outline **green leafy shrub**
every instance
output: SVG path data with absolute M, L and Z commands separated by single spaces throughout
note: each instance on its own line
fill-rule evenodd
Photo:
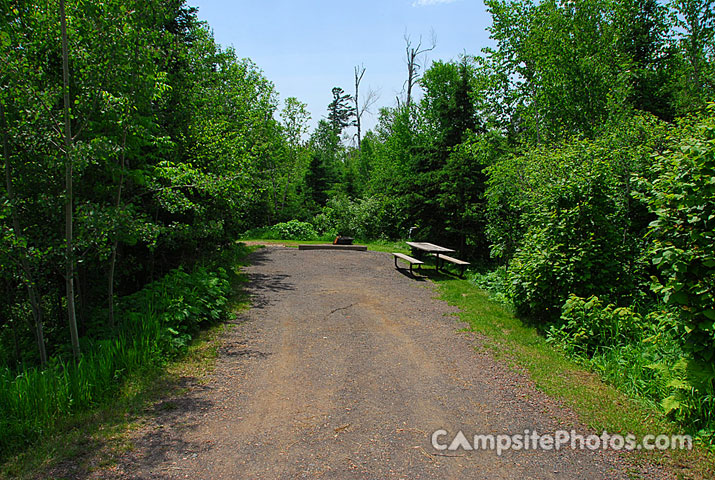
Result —
M 16 374 L 7 369 L 0 369 L 0 454 L 27 443 L 53 425 L 57 418 L 95 405 L 116 390 L 119 381 L 127 374 L 160 363 L 184 350 L 191 339 L 201 326 L 221 320 L 226 317 L 230 288 L 225 270 L 219 268 L 214 271 L 200 267 L 190 274 L 178 268 L 132 295 L 119 299 L 120 325 L 111 338 L 95 341 L 84 339 L 84 353 L 78 363 L 66 363 L 58 357 L 53 358 L 46 368 L 29 368 Z
M 313 240 L 318 239 L 320 235 L 316 231 L 314 227 L 311 223 L 294 220 L 289 220 L 291 221 L 279 223 L 269 227 L 254 228 L 243 234 L 243 238 L 253 238 L 279 240 Z
M 564 158 L 574 167 L 571 174 L 543 192 L 541 209 L 529 216 L 532 222 L 510 264 L 510 290 L 512 299 L 518 313 L 532 317 L 553 320 L 557 319 L 564 301 L 573 293 L 584 296 L 594 294 L 615 299 L 634 290 L 633 278 L 628 269 L 633 264 L 627 260 L 634 256 L 623 239 L 628 226 L 622 211 L 623 200 L 617 191 L 617 185 L 610 181 L 614 173 L 609 163 L 601 160 L 601 151 L 591 152 L 591 145 L 583 144 L 583 151 L 561 152 L 566 155 L 575 154 L 578 158 Z
M 376 196 L 353 200 L 344 195 L 336 195 L 328 200 L 327 204 L 319 215 L 313 221 L 318 231 L 325 233 L 341 234 L 366 239 L 393 238 L 400 237 L 399 229 L 402 222 L 400 208 L 393 200 Z
M 646 206 L 632 196 L 631 178 L 633 173 L 642 172 L 650 160 L 650 154 L 664 142 L 664 128 L 652 119 L 645 118 L 626 123 L 607 135 L 594 140 L 576 139 L 557 147 L 543 147 L 535 149 L 491 167 L 488 193 L 489 236 L 494 244 L 493 254 L 507 257 L 510 295 L 518 314 L 548 322 L 558 320 L 562 306 L 570 294 L 586 297 L 596 295 L 609 301 L 625 304 L 649 292 L 645 272 L 648 266 L 643 260 L 644 244 L 642 238 L 650 219 Z M 495 222 L 506 211 L 516 215 L 511 219 Z
M 119 310 L 130 317 L 140 312 L 149 311 L 158 318 L 162 327 L 160 345 L 161 352 L 171 355 L 181 353 L 193 336 L 202 326 L 223 320 L 226 314 L 227 297 L 230 290 L 227 274 L 221 267 L 211 272 L 202 266 L 189 274 L 180 268 L 173 270 L 161 279 L 148 285 L 138 293 L 122 298 Z
M 309 240 L 319 237 L 312 224 L 295 220 L 289 220 L 291 221 L 276 224 L 270 228 L 279 239 Z
M 662 295 L 666 302 L 679 308 L 682 317 L 681 332 L 696 359 L 709 363 L 715 361 L 715 117 L 710 116 L 691 127 L 683 127 L 679 133 L 680 139 L 672 150 L 655 157 L 651 176 L 654 180 L 643 178 L 641 182 L 642 196 L 648 203 L 657 218 L 651 223 L 650 237 L 652 241 L 652 260 L 660 272 L 660 278 L 654 277 L 653 289 Z M 715 114 L 715 105 L 709 111 Z
M 586 299 L 571 294 L 563 306 L 561 316 L 562 325 L 550 327 L 548 338 L 559 343 L 570 353 L 589 358 L 599 351 L 617 346 L 633 344 L 642 341 L 651 331 L 640 315 L 625 307 L 618 308 L 611 304 L 605 305 L 596 295 Z
M 672 364 L 656 363 L 649 366 L 663 380 L 667 393 L 660 402 L 663 411 L 677 421 L 687 426 L 701 438 L 712 443 L 715 435 L 715 367 L 698 362 L 686 357 L 682 357 Z
M 469 275 L 469 280 L 477 287 L 488 292 L 493 299 L 499 302 L 508 305 L 512 305 L 508 295 L 508 278 L 506 269 L 503 265 L 493 270 L 489 271 L 485 273 L 475 272 Z
M 561 326 L 551 326 L 547 334 L 547 341 L 558 345 L 575 358 L 588 364 L 606 380 L 627 393 L 642 399 L 670 416 L 705 441 L 711 441 L 715 430 L 715 368 L 695 361 L 683 347 L 678 331 L 679 317 L 675 312 L 664 309 L 655 310 L 645 315 L 641 315 L 629 308 L 618 308 L 613 305 L 604 305 L 600 299 L 593 297 L 587 299 L 571 296 L 563 306 Z

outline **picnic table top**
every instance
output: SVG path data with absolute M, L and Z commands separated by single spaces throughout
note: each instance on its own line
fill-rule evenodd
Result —
M 414 248 L 432 253 L 444 253 L 455 252 L 455 250 L 444 247 L 439 246 L 431 243 L 425 242 L 409 242 L 409 240 L 406 244 Z

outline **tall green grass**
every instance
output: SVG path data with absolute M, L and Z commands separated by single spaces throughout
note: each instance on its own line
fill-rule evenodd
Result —
M 159 364 L 181 352 L 203 324 L 219 321 L 226 315 L 230 285 L 226 273 L 220 268 L 209 269 L 200 267 L 190 274 L 179 268 L 134 294 L 119 301 L 119 327 L 110 332 L 109 338 L 94 340 L 84 339 L 85 352 L 78 363 L 54 359 L 44 368 L 29 368 L 16 374 L 7 369 L 0 370 L 0 459 L 25 446 L 53 427 L 59 419 L 98 404 L 114 393 L 128 373 Z

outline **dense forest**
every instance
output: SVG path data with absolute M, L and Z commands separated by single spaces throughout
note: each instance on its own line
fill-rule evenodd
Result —
M 360 125 L 373 97 L 359 90 L 365 68 L 355 67 L 355 86 L 334 88 L 323 119 L 310 132 L 308 107 L 295 97 L 279 102 L 278 92 L 256 64 L 216 44 L 210 30 L 182 0 L 107 0 L 100 2 L 10 1 L 0 6 L 0 122 L 4 176 L 0 192 L 0 449 L 13 448 L 47 428 L 56 416 L 92 405 L 110 393 L 124 373 L 180 352 L 201 324 L 223 319 L 230 288 L 228 274 L 215 264 L 242 237 L 329 238 L 339 233 L 366 239 L 421 239 L 451 246 L 476 265 L 471 281 L 495 294 L 566 352 L 590 363 L 614 384 L 652 401 L 705 440 L 715 432 L 715 111 L 715 23 L 713 0 L 588 0 L 576 1 L 487 0 L 494 47 L 425 65 L 423 54 L 430 45 L 405 40 L 405 90 L 391 107 L 380 109 L 377 127 L 364 133 Z

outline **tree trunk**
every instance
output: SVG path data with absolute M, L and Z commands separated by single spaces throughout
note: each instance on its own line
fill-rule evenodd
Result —
M 408 72 L 408 76 L 406 84 L 406 104 L 408 111 L 412 100 L 412 89 L 419 79 L 419 75 L 418 71 L 421 65 L 417 62 L 419 56 L 425 53 L 433 50 L 436 46 L 436 42 L 433 36 L 430 48 L 422 48 L 422 41 L 421 37 L 416 47 L 413 48 L 409 37 L 405 35 L 404 39 L 406 44 L 406 59 Z
M 41 365 L 44 366 L 47 361 L 47 357 L 44 336 L 42 312 L 39 300 L 39 296 L 30 265 L 24 253 L 19 255 L 21 268 L 25 276 L 29 299 L 34 321 L 34 331 L 39 353 Z M 12 180 L 11 166 L 9 154 L 9 145 L 8 132 L 4 109 L 4 105 L 0 101 L 0 122 L 3 132 L 3 155 L 5 162 L 5 180 L 8 199 L 10 203 L 12 221 L 13 225 L 14 235 L 17 239 L 22 231 L 20 224 L 15 202 L 14 190 Z
M 359 86 L 363 76 L 365 72 L 365 68 L 356 66 L 354 70 L 355 76 L 355 92 L 354 99 L 356 116 L 357 139 L 358 151 L 362 150 L 361 149 L 361 113 L 359 103 Z
M 30 292 L 30 300 L 31 306 L 35 320 L 34 333 L 39 352 L 41 366 L 45 366 L 48 360 L 47 355 L 44 337 L 43 316 L 41 306 L 36 295 L 36 288 L 27 287 Z
M 155 249 L 152 248 L 150 251 L 150 257 L 149 278 L 149 283 L 153 282 L 155 278 L 155 265 L 156 261 L 155 256 Z
M 115 326 L 114 309 L 114 280 L 116 260 L 118 244 L 116 237 L 113 243 L 112 248 L 110 259 L 110 264 L 108 278 L 108 295 L 109 317 L 109 325 L 112 330 Z
M 701 35 L 699 12 L 696 10 L 695 12 L 691 12 L 691 18 L 689 19 L 691 33 L 690 48 L 691 52 L 690 53 L 693 72 L 693 84 L 695 91 L 699 91 L 701 86 L 700 77 L 699 58 L 702 51 L 701 42 L 700 43 Z
M 73 174 L 72 155 L 72 143 L 70 109 L 68 50 L 67 25 L 64 0 L 60 0 L 60 12 L 62 48 L 63 94 L 64 125 L 65 163 L 65 234 L 66 238 L 65 263 L 65 278 L 67 310 L 73 354 L 75 361 L 79 361 L 80 351 L 75 308 L 74 275 L 73 230 L 73 189 L 72 178 Z
M 109 325 L 112 330 L 115 326 L 114 309 L 114 282 L 115 270 L 118 246 L 118 234 L 115 232 L 111 250 L 110 263 L 108 278 L 108 295 L 109 317 Z M 117 193 L 115 201 L 115 206 L 118 211 L 121 204 L 124 178 L 124 173 L 126 162 L 126 158 L 125 154 L 126 150 L 126 140 L 127 130 L 126 132 L 126 125 L 123 130 L 122 143 L 122 150 L 120 158 L 120 168 L 121 168 L 119 184 L 117 189 Z
M 416 57 L 415 50 L 411 50 L 408 44 L 407 53 L 407 66 L 408 70 L 407 91 L 406 105 L 409 110 L 411 99 L 411 95 L 413 84 L 415 80 L 416 75 L 415 70 L 415 59 Z
M 76 312 L 78 323 L 82 324 L 84 318 L 85 310 L 85 302 L 86 298 L 84 294 L 84 286 L 87 286 L 82 283 L 82 270 L 78 264 L 74 269 L 75 296 L 76 298 L 75 305 L 76 303 Z
M 285 208 L 285 206 L 287 199 L 287 194 L 290 186 L 292 182 L 291 181 L 292 175 L 292 170 L 295 166 L 294 161 L 295 163 L 295 158 L 292 163 L 291 164 L 292 166 L 287 178 L 282 197 L 281 205 L 280 210 L 281 215 L 282 215 Z
M 277 172 L 277 168 L 273 170 L 271 178 L 272 192 L 273 209 L 272 210 L 273 216 L 277 221 L 278 217 L 278 186 L 276 180 Z
M 22 363 L 22 350 L 20 345 L 17 322 L 12 322 L 12 327 L 13 337 L 15 366 L 17 368 L 21 367 Z

